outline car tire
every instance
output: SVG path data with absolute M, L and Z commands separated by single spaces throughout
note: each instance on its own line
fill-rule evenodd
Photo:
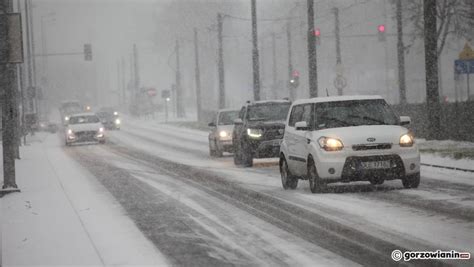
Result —
M 234 151 L 233 156 L 234 164 L 238 166 L 238 165 L 242 165 L 242 164 L 241 147 L 234 142 Z
M 244 167 L 252 167 L 253 165 L 253 157 L 251 149 L 245 143 L 241 145 L 241 151 L 242 163 Z
M 212 149 L 211 142 L 210 140 L 209 142 L 209 151 L 210 157 L 216 157 L 216 150 Z
M 317 172 L 317 170 L 314 162 L 311 158 L 308 163 L 308 167 L 307 174 L 309 182 L 311 192 L 314 193 L 318 193 L 323 192 L 326 187 L 326 182 L 322 181 Z
M 99 144 L 105 144 L 107 142 L 105 140 L 101 140 L 100 142 L 99 140 Z
M 218 157 L 222 157 L 223 155 L 223 151 L 219 149 L 218 145 L 217 144 L 216 142 L 215 144 L 216 149 L 215 152 L 215 156 Z
M 288 167 L 287 161 L 286 160 L 284 156 L 282 156 L 281 155 L 279 167 L 280 165 L 280 170 L 282 185 L 285 190 L 290 189 L 296 189 L 298 184 L 298 178 L 292 175 Z
M 406 188 L 416 188 L 419 186 L 420 180 L 420 174 L 419 172 L 411 175 L 407 175 L 402 178 L 402 183 L 405 189 Z

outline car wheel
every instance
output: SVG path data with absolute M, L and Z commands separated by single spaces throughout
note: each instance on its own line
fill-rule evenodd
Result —
M 105 144 L 107 142 L 105 140 L 101 140 L 100 142 L 99 140 L 99 144 Z
M 216 152 L 213 148 L 212 150 L 211 141 L 209 141 L 209 153 L 211 157 L 216 157 Z
M 217 144 L 216 142 L 215 144 L 215 149 L 216 147 L 215 153 L 216 157 L 222 157 L 223 155 L 223 151 L 219 149 L 218 145 Z
M 253 157 L 252 152 L 249 146 L 245 144 L 244 144 L 241 146 L 242 148 L 241 154 L 242 160 L 244 167 L 252 167 L 253 165 Z
M 406 176 L 402 178 L 402 183 L 405 189 L 406 188 L 416 188 L 419 186 L 420 180 L 420 174 L 418 171 L 418 173 L 410 175 L 406 175 Z
M 242 162 L 241 149 L 240 145 L 235 144 L 236 142 L 234 144 L 234 151 L 233 156 L 234 164 L 237 165 L 242 165 Z
M 309 162 L 308 171 L 308 177 L 311 193 L 316 193 L 324 191 L 326 185 L 324 181 L 322 181 L 317 172 L 317 170 L 314 161 L 310 160 Z
M 288 167 L 286 160 L 283 156 L 281 156 L 280 161 L 280 170 L 282 185 L 285 190 L 290 189 L 296 189 L 296 188 L 298 184 L 298 179 L 294 176 L 291 173 Z

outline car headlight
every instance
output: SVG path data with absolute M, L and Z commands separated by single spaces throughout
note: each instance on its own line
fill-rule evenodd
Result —
M 413 146 L 414 142 L 414 137 L 410 134 L 405 134 L 401 136 L 400 139 L 399 143 L 401 147 L 409 147 Z
M 100 127 L 99 130 L 100 133 L 103 133 L 104 132 L 104 128 L 102 127 Z
M 219 135 L 221 138 L 225 138 L 229 136 L 229 134 L 225 131 L 221 131 L 220 130 Z
M 118 112 L 116 111 L 115 110 L 113 114 L 116 116 L 118 115 Z
M 65 116 L 64 120 L 65 118 L 65 121 L 69 121 L 70 117 L 69 119 L 69 116 Z
M 319 142 L 320 147 L 327 151 L 338 151 L 343 149 L 343 144 L 341 140 L 334 138 L 326 137 L 322 137 L 318 139 L 318 144 Z
M 73 131 L 70 129 L 68 129 L 67 132 L 68 135 L 73 135 Z
M 120 119 L 116 119 L 115 122 L 115 124 L 120 125 L 118 124 L 122 124 L 121 123 Z
M 248 128 L 247 131 L 248 136 L 252 138 L 260 138 L 262 136 L 263 132 L 261 129 L 254 129 Z

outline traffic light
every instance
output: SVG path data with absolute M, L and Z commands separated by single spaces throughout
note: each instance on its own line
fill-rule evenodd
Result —
M 289 82 L 290 87 L 294 89 L 298 87 L 299 85 L 299 76 L 300 76 L 298 71 L 294 70 L 296 71 L 293 71 L 290 79 Z
M 84 44 L 84 57 L 85 61 L 92 61 L 92 49 L 91 44 Z
M 381 41 L 385 41 L 386 39 L 385 29 L 385 25 L 383 24 L 379 25 L 378 25 L 377 29 L 378 33 L 377 36 L 378 34 L 378 40 Z
M 321 39 L 320 41 L 320 36 L 321 32 L 319 28 L 316 28 L 314 31 L 316 45 L 320 45 Z

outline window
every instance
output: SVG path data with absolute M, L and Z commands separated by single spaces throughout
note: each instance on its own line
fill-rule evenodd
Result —
M 219 120 L 218 124 L 221 125 L 230 125 L 234 124 L 234 120 L 238 117 L 238 111 L 224 111 L 226 112 L 221 112 L 219 116 Z
M 296 122 L 298 122 L 302 120 L 303 112 L 304 112 L 303 105 L 297 105 L 299 106 L 294 106 L 290 116 L 289 122 L 289 126 L 294 127 Z

